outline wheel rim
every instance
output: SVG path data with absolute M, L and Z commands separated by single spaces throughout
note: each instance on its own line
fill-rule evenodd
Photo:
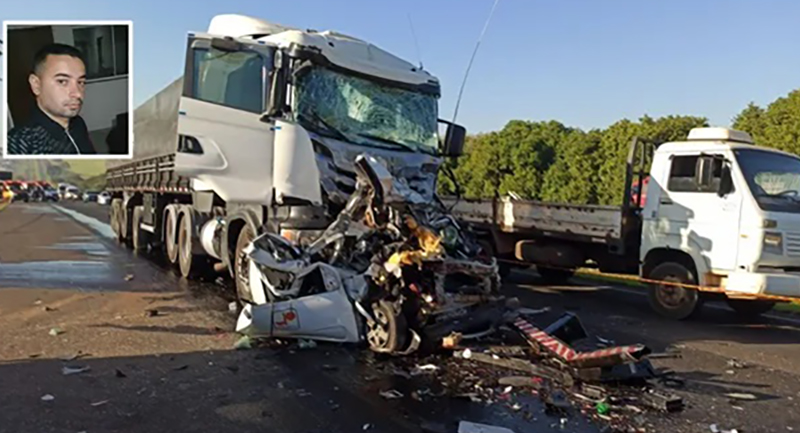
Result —
M 168 215 L 166 229 L 165 238 L 166 244 L 167 254 L 170 261 L 174 262 L 177 258 L 176 253 L 175 230 L 175 220 L 174 213 L 170 212 Z
M 371 347 L 379 349 L 386 348 L 389 342 L 390 337 L 389 318 L 384 309 L 379 307 L 373 310 L 374 321 L 369 326 L 369 330 L 367 335 L 368 341 Z
M 687 298 L 687 289 L 670 284 L 661 284 L 657 286 L 656 292 L 656 296 L 660 304 L 668 308 L 673 309 L 680 308 L 685 302 Z M 663 279 L 665 282 L 674 283 L 683 283 L 680 279 L 675 276 L 669 276 Z

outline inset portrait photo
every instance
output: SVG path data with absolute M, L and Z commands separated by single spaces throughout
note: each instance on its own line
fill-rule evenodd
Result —
M 3 78 L 2 137 L 3 159 L 126 159 L 132 157 L 132 30 L 132 21 L 93 21 L 65 22 L 4 21 L 3 26 Z

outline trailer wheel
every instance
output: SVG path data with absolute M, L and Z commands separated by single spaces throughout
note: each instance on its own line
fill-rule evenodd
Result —
M 243 250 L 255 239 L 255 234 L 250 225 L 245 224 L 240 231 L 235 248 L 234 265 L 234 276 L 236 287 L 237 299 L 241 304 L 245 301 L 253 301 L 250 290 L 249 260 Z
M 116 239 L 119 240 L 120 238 L 120 226 L 118 222 L 118 210 L 120 203 L 120 199 L 113 199 L 111 203 L 109 217 L 111 227 Z
M 726 301 L 729 307 L 731 308 L 739 315 L 746 318 L 754 318 L 766 313 L 774 307 L 776 303 L 771 301 L 737 299 L 727 298 Z
M 571 269 L 562 269 L 536 265 L 536 270 L 544 281 L 549 284 L 560 285 L 566 284 L 575 274 L 575 270 Z
M 201 275 L 202 269 L 205 262 L 205 257 L 192 253 L 194 240 L 192 236 L 192 217 L 190 213 L 186 213 L 181 219 L 178 229 L 178 250 L 179 266 L 181 274 L 184 278 L 193 279 Z
M 132 221 L 131 225 L 132 229 L 132 234 L 131 239 L 133 250 L 136 252 L 145 252 L 149 243 L 149 233 L 141 229 L 141 224 L 144 211 L 144 206 L 136 206 L 133 210 Z
M 122 199 L 114 199 L 112 202 L 112 208 L 114 227 L 116 227 L 115 233 L 117 236 L 117 240 L 120 244 L 124 244 L 126 242 L 127 234 L 127 223 L 126 212 L 124 208 Z
M 166 255 L 169 262 L 174 265 L 178 263 L 178 253 L 179 249 L 176 241 L 177 217 L 177 210 L 172 206 L 168 206 L 166 210 L 166 218 L 164 230 L 165 236 L 164 242 L 165 244 Z
M 647 277 L 651 279 L 667 282 L 674 284 L 663 284 L 655 283 L 651 285 L 649 292 L 650 305 L 656 312 L 665 317 L 678 320 L 683 320 L 698 313 L 702 306 L 702 298 L 697 290 L 693 289 L 675 286 L 674 283 L 695 285 L 697 280 L 693 272 L 681 264 L 674 262 L 664 262 L 655 267 Z

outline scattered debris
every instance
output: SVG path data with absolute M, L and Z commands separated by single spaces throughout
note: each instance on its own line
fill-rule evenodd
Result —
M 233 301 L 228 304 L 228 311 L 233 314 L 237 314 L 239 309 L 238 304 L 237 302 Z
M 734 399 L 739 400 L 757 400 L 757 398 L 755 395 L 748 393 L 728 393 L 724 396 Z
M 438 371 L 439 367 L 433 364 L 427 364 L 425 365 L 416 365 L 410 374 L 411 376 L 415 376 L 432 373 Z
M 80 374 L 91 370 L 91 367 L 87 366 L 79 367 L 64 366 L 63 368 L 62 366 L 62 375 L 66 376 L 71 375 Z
M 598 402 L 596 405 L 596 410 L 599 415 L 605 415 L 609 413 L 610 411 L 610 407 L 607 403 L 603 402 Z
M 467 421 L 460 421 L 458 428 L 458 433 L 514 433 L 514 431 L 510 429 L 503 427 L 489 425 L 469 422 Z
M 174 368 L 173 367 L 173 371 L 180 371 L 187 370 L 189 366 L 185 364 L 183 365 L 178 366 Z
M 516 311 L 521 315 L 528 316 L 533 316 L 543 314 L 550 311 L 550 307 L 545 307 L 544 308 L 536 309 L 524 308 L 520 308 Z
M 727 363 L 727 366 L 732 368 L 739 369 L 745 369 L 749 367 L 749 365 L 745 362 L 734 359 L 730 359 Z
M 124 278 L 125 281 L 130 281 L 134 279 L 134 275 L 132 274 L 127 274 Z
M 384 391 L 380 392 L 380 394 L 383 398 L 391 400 L 392 399 L 399 399 L 403 397 L 403 394 L 396 390 L 392 389 L 393 390 Z
M 371 425 L 373 424 L 367 423 L 362 426 L 362 430 L 365 431 L 372 429 L 375 426 Z
M 62 361 L 67 362 L 71 362 L 78 359 L 91 356 L 91 354 L 87 353 L 85 353 L 79 350 L 76 354 L 66 357 L 61 358 Z
M 46 394 L 41 397 L 41 399 L 42 401 L 49 402 L 54 400 L 55 398 L 54 396 L 49 394 Z
M 58 327 L 53 327 L 55 328 L 51 328 L 49 332 L 49 335 L 53 336 L 57 336 L 63 334 L 65 331 L 62 329 Z
M 115 376 L 118 378 L 126 378 L 127 376 L 126 374 L 119 369 L 115 369 Z
M 442 343 L 442 347 L 446 349 L 451 349 L 457 347 L 461 342 L 463 335 L 457 332 L 453 332 L 453 333 L 443 338 Z
M 472 351 L 468 348 L 460 352 L 460 357 L 464 358 L 465 359 L 470 359 L 472 355 Z
M 617 343 L 613 340 L 605 339 L 601 337 L 598 336 L 594 338 L 596 338 L 599 344 L 599 346 L 603 346 L 605 347 L 612 346 Z
M 498 380 L 498 385 L 505 385 L 517 387 L 528 387 L 538 389 L 542 387 L 543 381 L 541 377 L 519 376 L 506 376 L 508 377 L 503 377 Z
M 664 412 L 673 412 L 682 410 L 684 406 L 683 400 L 681 397 L 669 394 L 665 394 L 655 390 L 651 390 L 642 394 L 642 399 L 645 404 L 654 409 Z
M 156 317 L 160 315 L 160 313 L 157 309 L 153 308 L 154 309 L 146 309 L 144 314 L 146 318 L 147 317 Z
M 56 311 L 56 309 L 48 306 L 44 306 L 43 309 L 43 311 L 48 312 Z
M 40 305 L 44 302 L 40 299 L 38 299 L 34 301 L 34 305 Z
M 108 400 L 101 400 L 103 401 L 94 402 L 90 404 L 93 407 L 98 407 L 106 404 L 110 401 Z
M 313 349 L 317 347 L 317 345 L 316 341 L 308 339 L 302 339 L 298 340 L 297 345 L 299 349 Z
M 234 349 L 239 350 L 247 350 L 252 349 L 252 344 L 251 340 L 249 336 L 245 335 L 240 338 L 234 345 Z
M 716 425 L 718 424 L 711 424 L 710 427 L 710 431 L 713 433 L 738 433 L 738 429 L 733 429 L 729 430 L 721 429 Z

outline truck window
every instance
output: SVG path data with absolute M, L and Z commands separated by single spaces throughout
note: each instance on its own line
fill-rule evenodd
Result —
M 225 52 L 211 48 L 196 48 L 194 52 L 192 91 L 193 98 L 226 106 L 255 113 L 263 113 L 264 91 L 262 74 L 264 59 L 260 54 L 250 51 Z
M 701 188 L 698 182 L 697 175 L 697 168 L 699 155 L 690 155 L 688 156 L 674 156 L 672 159 L 669 179 L 667 189 L 672 192 L 687 192 L 712 193 L 718 190 L 721 177 L 723 162 L 720 160 L 715 160 L 712 168 L 712 182 L 711 187 Z

